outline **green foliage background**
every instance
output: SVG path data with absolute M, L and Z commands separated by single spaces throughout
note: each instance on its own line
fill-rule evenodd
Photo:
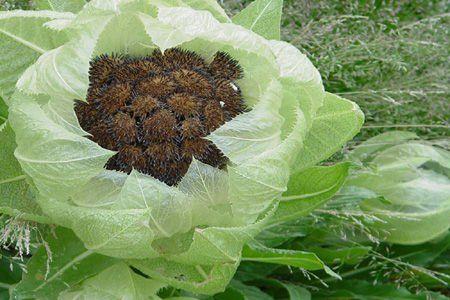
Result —
M 437 144 L 448 147 L 444 139 L 449 136 L 450 105 L 449 96 L 449 26 L 450 14 L 447 0 L 415 0 L 389 1 L 285 0 L 282 21 L 282 39 L 295 45 L 308 55 L 323 77 L 326 89 L 358 103 L 366 114 L 366 122 L 360 134 L 332 159 L 339 160 L 359 143 L 379 134 L 393 129 L 408 130 L 417 133 L 421 139 L 430 140 L 429 146 Z M 267 295 L 291 299 L 309 299 L 310 295 L 304 288 L 314 291 L 313 299 L 444 299 L 438 292 L 448 296 L 450 247 L 449 235 L 438 240 L 419 245 L 403 246 L 382 243 L 369 246 L 363 240 L 371 235 L 360 222 L 366 215 L 333 215 L 337 211 L 354 213 L 354 199 L 345 199 L 345 189 L 333 203 L 300 222 L 285 224 L 266 231 L 258 238 L 274 247 L 282 246 L 284 252 L 252 244 L 244 250 L 244 260 L 235 279 L 225 293 L 215 296 L 215 299 L 268 299 Z M 341 281 L 331 272 L 320 271 L 311 273 L 292 268 L 316 260 L 303 250 L 315 252 L 325 263 L 338 269 L 345 281 Z M 49 272 L 51 277 L 56 271 L 43 267 L 49 254 L 42 248 L 34 255 L 36 270 L 30 269 L 29 281 L 25 280 L 19 288 L 28 289 L 27 284 L 34 284 L 34 276 Z M 85 254 L 105 268 L 112 263 L 104 257 L 84 253 L 85 249 L 73 238 L 71 247 L 74 258 Z M 109 278 L 103 275 L 85 283 L 78 292 L 93 296 Z M 0 1 L 1 9 L 35 9 L 33 1 Z M 223 4 L 230 14 L 243 10 L 252 0 L 224 0 Z M 72 258 L 57 255 L 60 247 L 67 247 L 62 241 L 55 241 L 50 234 L 44 238 L 51 244 L 56 262 Z M 168 288 L 159 293 L 161 297 L 180 296 L 191 297 L 195 296 Z M 341 173 L 330 173 L 346 178 L 349 166 L 346 162 L 334 166 Z M 339 231 L 348 231 L 350 225 L 357 235 L 347 240 L 339 236 Z M 17 266 L 5 282 L 15 283 L 20 276 Z M 64 280 L 71 283 L 81 279 L 72 271 Z M 304 182 L 305 186 L 328 185 L 326 179 L 315 182 Z M 395 136 L 393 144 L 415 138 L 405 133 L 408 137 Z M 367 203 L 368 207 L 381 208 L 385 203 L 381 201 L 374 203 Z M 93 275 L 94 271 L 87 269 L 83 279 Z M 10 263 L 5 256 L 0 262 L 5 266 Z M 363 199 L 362 191 L 350 191 L 358 196 Z M 300 173 L 298 190 L 303 191 Z M 330 185 L 339 179 L 325 177 L 330 180 Z M 308 170 L 311 181 L 317 178 Z M 127 267 L 119 268 L 118 272 L 126 272 Z M 127 287 L 134 282 L 133 273 Z M 254 261 L 264 261 L 270 264 L 259 264 Z M 140 285 L 150 287 L 150 281 Z M 69 292 L 64 299 L 72 299 Z M 0 292 L 0 298 L 9 296 Z M 273 258 L 278 265 L 269 263 Z M 445 173 L 431 166 L 438 173 Z M 321 174 L 320 166 L 316 173 Z M 381 283 L 374 287 L 373 282 Z M 278 244 L 274 236 L 279 238 Z
M 450 93 L 449 54 L 450 49 L 449 32 L 450 19 L 448 1 L 438 0 L 369 1 L 363 0 L 348 1 L 328 0 L 317 1 L 307 0 L 285 0 L 282 19 L 282 39 L 291 43 L 306 53 L 321 73 L 327 91 L 338 94 L 358 103 L 366 114 L 366 122 L 365 126 L 357 139 L 364 140 L 379 133 L 397 128 L 415 131 L 423 138 L 430 139 L 444 136 L 449 134 L 450 106 L 449 97 Z M 240 10 L 248 4 L 251 0 L 224 0 L 224 4 L 231 13 Z

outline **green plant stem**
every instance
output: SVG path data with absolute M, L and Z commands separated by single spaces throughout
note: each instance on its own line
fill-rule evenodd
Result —
M 1 283 L 0 281 L 0 288 L 5 289 L 10 289 L 12 285 L 4 283 Z

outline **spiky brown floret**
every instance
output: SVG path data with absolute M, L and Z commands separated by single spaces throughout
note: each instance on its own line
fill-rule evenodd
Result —
M 148 95 L 157 98 L 163 98 L 175 92 L 177 87 L 176 83 L 169 76 L 163 75 L 155 75 L 157 76 L 147 77 L 141 80 L 136 86 L 136 92 L 142 95 Z
M 225 118 L 223 108 L 220 102 L 216 101 L 215 102 L 211 102 L 207 103 L 204 107 L 203 113 L 204 117 L 204 125 L 208 132 L 211 132 L 218 128 L 225 123 Z
M 89 132 L 92 136 L 91 138 L 104 148 L 116 151 L 119 147 L 114 139 L 111 138 L 112 134 L 109 132 L 110 128 L 107 123 L 99 123 L 95 125 L 89 130 Z
M 206 75 L 201 74 L 197 71 L 183 69 L 175 71 L 171 74 L 181 89 L 189 94 L 201 97 L 207 98 L 212 96 L 213 90 L 212 82 L 210 80 Z
M 128 78 L 132 81 L 137 80 L 163 72 L 163 68 L 157 64 L 148 59 L 128 59 L 128 62 L 124 64 L 122 68 L 116 71 L 116 76 L 119 78 Z
M 92 105 L 89 104 L 85 102 L 77 100 L 76 102 L 75 100 L 75 106 L 74 108 L 80 124 L 83 124 L 83 129 L 89 132 L 97 123 L 97 119 L 99 118 L 99 114 L 98 110 L 94 109 L 92 109 Z
M 131 105 L 131 109 L 134 117 L 144 118 L 156 110 L 161 105 L 157 99 L 151 96 L 147 95 L 140 95 L 136 97 Z
M 204 136 L 205 131 L 202 123 L 199 118 L 190 118 L 183 121 L 182 122 L 181 127 L 181 131 L 183 139 L 189 139 L 198 138 Z
M 98 108 L 102 114 L 107 115 L 111 115 L 118 111 L 124 106 L 131 95 L 131 85 L 128 83 L 115 83 L 117 84 L 112 84 L 110 88 L 108 89 L 93 102 L 97 102 Z
M 216 54 L 211 64 L 207 64 L 199 55 L 190 51 L 174 48 L 166 50 L 164 54 L 157 50 L 152 55 L 143 57 L 133 57 L 117 55 L 101 55 L 92 61 L 89 75 L 90 85 L 86 102 L 76 101 L 75 111 L 82 128 L 91 134 L 91 139 L 103 147 L 118 152 L 106 164 L 106 168 L 130 173 L 133 168 L 143 173 L 151 175 L 170 185 L 177 184 L 187 171 L 193 157 L 214 167 L 222 168 L 226 167 L 227 159 L 223 154 L 211 141 L 204 139 L 208 134 L 244 111 L 245 107 L 239 88 L 234 81 L 242 77 L 242 70 L 238 63 L 227 54 L 220 52 Z
M 159 65 L 161 65 L 165 68 L 170 71 L 182 69 L 191 69 L 206 70 L 207 66 L 206 62 L 197 54 L 194 52 L 180 49 L 176 48 L 165 50 L 164 55 L 158 49 L 153 53 L 152 60 Z
M 237 61 L 232 58 L 229 54 L 222 52 L 218 52 L 214 57 L 213 62 L 209 65 L 212 74 L 217 78 L 223 78 L 231 80 L 236 80 L 242 78 L 243 74 L 243 70 Z
M 228 121 L 244 111 L 246 109 L 241 97 L 240 91 L 238 86 L 233 82 L 229 80 L 221 80 L 218 82 L 216 82 L 216 90 L 215 97 L 223 107 L 226 121 Z
M 184 139 L 182 146 L 183 154 L 189 156 L 193 156 L 197 159 L 212 166 L 221 168 L 225 166 L 226 160 L 223 154 L 212 142 L 205 139 Z
M 124 144 L 134 144 L 136 140 L 137 135 L 136 124 L 135 119 L 128 114 L 123 112 L 118 112 L 113 119 L 112 129 L 117 143 Z
M 154 114 L 152 117 L 145 120 L 142 125 L 143 129 L 143 134 L 144 140 L 147 144 L 151 144 L 153 142 L 165 141 L 169 141 L 177 136 L 177 120 L 172 112 L 166 109 L 162 109 Z
M 168 98 L 167 103 L 170 109 L 177 115 L 186 118 L 190 116 L 197 116 L 200 114 L 201 104 L 195 96 L 192 96 L 186 93 L 177 93 Z
M 91 63 L 89 74 L 89 80 L 92 85 L 101 86 L 114 78 L 116 71 L 120 70 L 123 63 L 123 57 L 116 55 L 107 56 L 109 55 L 101 55 L 94 59 Z

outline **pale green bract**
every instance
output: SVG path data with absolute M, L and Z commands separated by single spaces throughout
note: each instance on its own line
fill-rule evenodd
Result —
M 39 193 L 36 198 L 43 212 L 53 223 L 72 229 L 89 251 L 121 259 L 154 278 L 176 287 L 207 294 L 213 294 L 223 290 L 233 275 L 240 261 L 243 246 L 262 230 L 275 213 L 283 221 L 295 215 L 277 211 L 279 198 L 287 189 L 290 176 L 313 166 L 328 157 L 359 131 L 364 118 L 356 104 L 324 91 L 320 75 L 306 56 L 288 43 L 265 38 L 278 38 L 281 1 L 271 1 L 269 9 L 257 2 L 232 21 L 214 0 L 98 0 L 87 3 L 78 13 L 22 12 L 22 17 L 10 12 L 0 13 L 0 35 L 8 28 L 7 36 L 21 49 L 30 48 L 32 40 L 4 22 L 16 22 L 26 26 L 28 18 L 38 18 L 28 30 L 38 31 L 42 35 L 55 37 L 35 46 L 37 60 L 17 80 L 15 92 L 5 100 L 9 106 L 9 122 L 15 133 L 17 146 L 15 156 L 27 177 Z M 156 48 L 163 50 L 178 47 L 196 52 L 209 61 L 217 51 L 227 52 L 241 64 L 245 77 L 238 82 L 250 111 L 240 115 L 207 136 L 231 160 L 226 172 L 194 160 L 185 176 L 177 186 L 171 187 L 150 176 L 133 171 L 130 175 L 102 168 L 114 152 L 102 148 L 87 138 L 74 113 L 73 106 L 74 99 L 85 99 L 88 83 L 89 60 L 102 53 L 149 54 Z M 83 285 L 82 294 L 95 293 L 105 279 L 101 276 Z M 68 299 L 77 295 L 70 292 L 60 298 Z M 9 84 L 5 91 L 8 97 L 11 89 Z
M 433 144 L 421 141 L 413 141 L 417 136 L 412 133 L 392 131 L 372 138 L 364 142 L 351 152 L 348 158 L 366 167 L 351 175 L 346 183 L 347 187 L 356 187 L 365 192 L 369 191 L 377 195 L 359 203 L 361 210 L 377 217 L 377 221 L 367 225 L 375 230 L 381 238 L 393 243 L 411 245 L 424 243 L 447 233 L 450 225 L 450 152 Z
M 159 282 L 150 279 L 146 279 L 136 274 L 124 263 L 118 263 L 100 273 L 100 274 L 83 282 L 82 286 L 73 290 L 64 292 L 59 295 L 58 300 L 93 299 L 101 300 L 122 299 L 132 299 L 141 300 L 152 299 L 156 300 L 161 299 L 155 294 L 165 286 Z M 114 290 L 110 288 L 114 286 Z

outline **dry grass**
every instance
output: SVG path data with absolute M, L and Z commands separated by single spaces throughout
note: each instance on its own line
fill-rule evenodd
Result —
M 285 0 L 282 28 L 283 39 L 290 42 L 306 53 L 321 72 L 327 90 L 341 95 L 357 102 L 365 112 L 367 121 L 358 139 L 364 139 L 394 128 L 415 131 L 425 139 L 433 139 L 449 135 L 450 105 L 449 97 L 450 93 L 449 56 L 450 45 L 448 28 L 450 17 L 445 1 L 376 1 L 377 5 L 369 1 L 346 1 L 326 0 L 322 1 L 302 0 Z M 251 1 L 224 0 L 224 5 L 230 13 L 240 10 Z

